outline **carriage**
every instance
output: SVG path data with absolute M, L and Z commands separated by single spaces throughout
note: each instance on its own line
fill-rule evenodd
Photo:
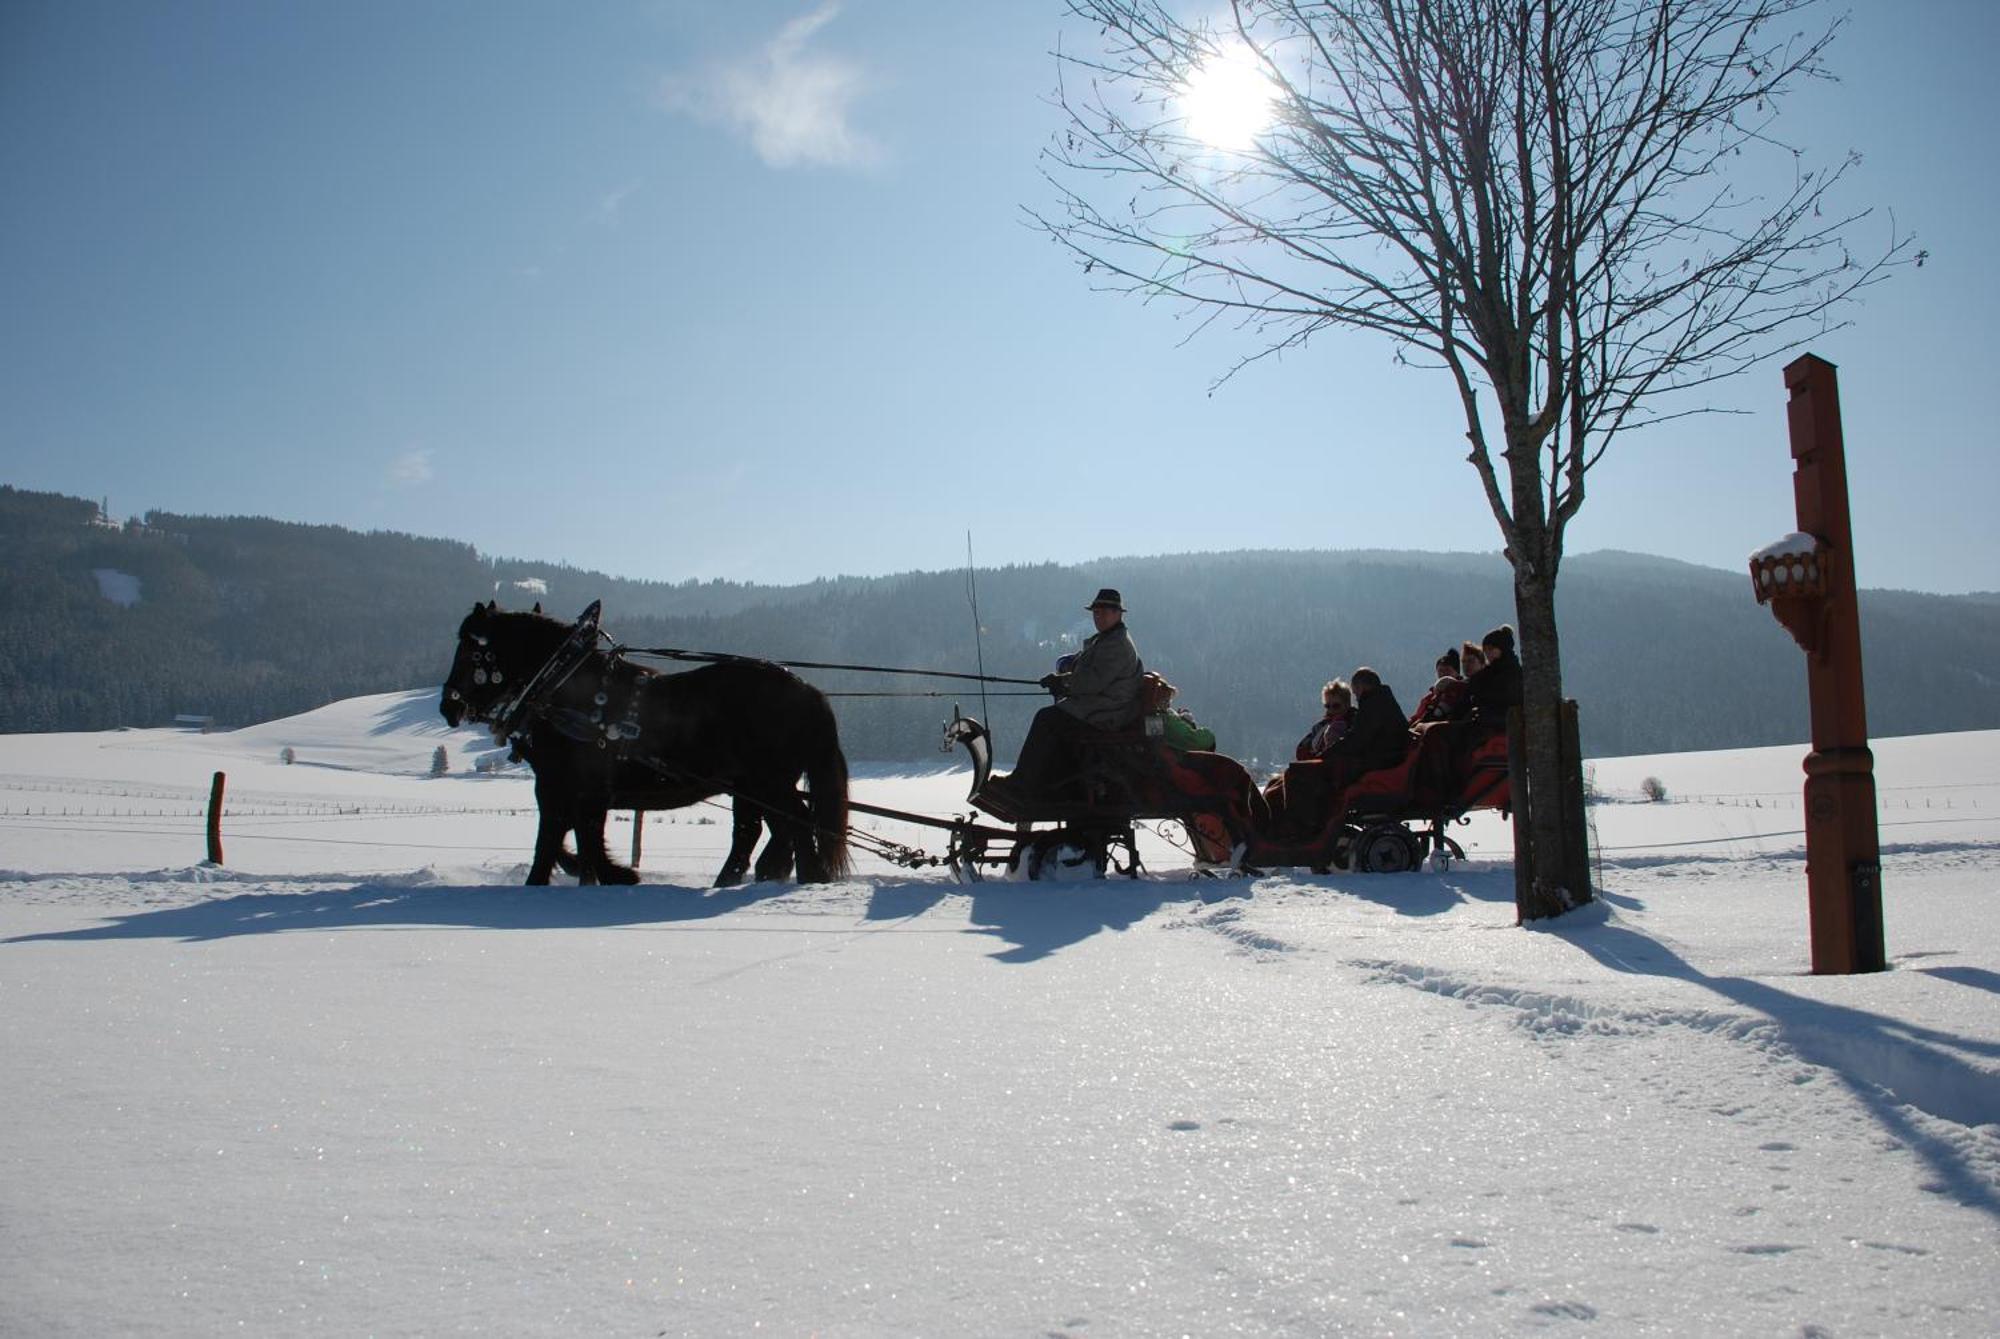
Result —
M 1474 810 L 1511 807 L 1505 734 L 1463 742 L 1446 730 L 1425 731 L 1398 766 L 1363 773 L 1342 790 L 1315 792 L 1322 800 L 1277 826 L 1239 763 L 1223 754 L 1174 750 L 1143 729 L 1105 733 L 1077 747 L 1077 771 L 1054 795 L 1025 798 L 989 787 L 990 750 L 979 723 L 960 716 L 946 728 L 947 739 L 964 743 L 973 763 L 972 805 L 1009 827 L 954 821 L 949 862 L 962 876 L 977 878 L 985 866 L 1036 879 L 1056 869 L 1088 864 L 1098 875 L 1139 870 L 1134 829 L 1144 821 L 1180 824 L 1204 873 L 1247 873 L 1297 865 L 1323 874 L 1335 869 L 1388 873 L 1465 859 L 1465 851 L 1448 833 Z M 894 817 L 916 817 L 854 803 L 851 807 Z
M 726 793 L 734 806 L 733 841 L 717 884 L 737 883 L 751 873 L 750 853 L 765 829 L 771 838 L 753 868 L 757 878 L 837 879 L 847 870 L 850 841 L 902 867 L 947 866 L 961 879 L 1140 873 L 1137 828 L 1146 823 L 1179 824 L 1205 873 L 1252 873 L 1279 866 L 1394 872 L 1465 857 L 1447 829 L 1477 808 L 1507 809 L 1510 799 L 1505 735 L 1469 740 L 1443 728 L 1426 732 L 1399 765 L 1364 773 L 1342 787 L 1310 788 L 1323 801 L 1290 808 L 1279 825 L 1244 766 L 1222 753 L 1174 750 L 1147 721 L 1129 730 L 1100 732 L 1075 747 L 1072 772 L 1043 793 L 1025 794 L 992 785 L 992 742 L 984 724 L 958 710 L 946 728 L 944 748 L 963 747 L 971 763 L 970 813 L 941 816 L 869 804 L 852 796 L 826 696 L 790 672 L 797 668 L 925 674 L 1008 684 L 1033 681 L 885 667 L 774 662 L 717 653 L 607 645 L 594 602 L 573 625 L 533 613 L 505 612 L 489 601 L 466 618 L 440 707 L 448 722 L 484 721 L 534 766 L 540 823 L 529 883 L 545 883 L 575 833 L 575 867 L 583 882 L 637 882 L 637 872 L 610 859 L 602 835 L 609 810 L 673 808 Z M 943 833 L 941 855 L 850 826 L 857 812 Z M 701 669 L 671 675 L 637 664 L 633 656 L 699 661 Z

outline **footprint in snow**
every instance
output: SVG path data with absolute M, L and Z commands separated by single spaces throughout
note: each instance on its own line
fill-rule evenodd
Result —
M 1563 1319 L 1594 1320 L 1598 1314 L 1592 1306 L 1576 1301 L 1563 1301 L 1561 1302 L 1544 1302 L 1531 1308 L 1532 1313 Z

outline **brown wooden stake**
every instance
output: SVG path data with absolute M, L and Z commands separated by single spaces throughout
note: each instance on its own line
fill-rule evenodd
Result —
M 221 823 L 225 782 L 225 773 L 218 771 L 213 774 L 209 804 L 207 828 L 207 863 L 221 867 L 223 863 L 223 853 L 221 841 Z
M 630 863 L 634 871 L 638 868 L 642 857 L 643 835 L 645 816 L 645 811 L 641 809 L 633 811 L 633 828 Z
M 1507 724 L 1509 781 L 1509 801 L 1512 812 L 1517 923 L 1523 923 L 1527 920 L 1534 885 L 1533 846 L 1530 836 L 1529 795 L 1526 778 L 1524 721 L 1521 707 L 1509 709 Z
M 1560 798 L 1564 814 L 1564 885 L 1577 906 L 1593 900 L 1586 804 L 1583 777 L 1578 704 L 1571 698 L 1562 703 L 1560 725 L 1562 794 Z

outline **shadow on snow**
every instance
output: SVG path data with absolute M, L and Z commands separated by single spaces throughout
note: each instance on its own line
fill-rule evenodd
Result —
M 1608 920 L 1609 912 L 1584 910 L 1548 924 L 1547 932 L 1557 934 L 1615 972 L 1676 978 L 1701 987 L 1774 1023 L 1780 1043 L 1799 1059 L 1833 1073 L 1892 1138 L 1913 1151 L 1935 1174 L 1934 1190 L 2000 1219 L 2000 1195 L 1959 1147 L 1919 1126 L 1911 1109 L 1963 1126 L 1976 1126 L 2000 1119 L 2000 1076 L 1967 1062 L 1962 1056 L 2000 1057 L 2000 1046 L 1845 1005 L 1801 997 L 1754 978 L 1709 976 L 1653 937 Z M 1995 990 L 2000 978 L 1984 969 L 1941 967 L 1916 970 L 1975 988 Z

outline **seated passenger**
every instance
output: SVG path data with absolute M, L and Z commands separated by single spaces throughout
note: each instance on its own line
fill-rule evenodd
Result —
M 1322 755 L 1329 761 L 1339 761 L 1350 777 L 1402 762 L 1410 744 L 1407 721 L 1392 691 L 1372 668 L 1360 667 L 1351 676 L 1352 688 L 1357 700 L 1352 726 Z
M 1515 655 L 1515 633 L 1510 625 L 1502 625 L 1487 633 L 1482 640 L 1481 651 L 1483 665 L 1465 680 L 1470 719 L 1478 728 L 1477 733 L 1483 737 L 1505 730 L 1508 710 L 1522 703 L 1522 681 L 1520 664 Z
M 1485 657 L 1480 645 L 1469 640 L 1461 644 L 1460 652 L 1461 676 L 1468 680 L 1485 666 Z
M 1438 658 L 1435 664 L 1437 677 L 1432 687 L 1419 702 L 1408 723 L 1413 728 L 1432 723 L 1454 719 L 1465 706 L 1465 684 L 1460 672 L 1461 650 L 1452 647 Z
M 1122 617 L 1125 611 L 1119 590 L 1105 587 L 1087 607 L 1097 632 L 1083 643 L 1068 670 L 1050 674 L 1040 681 L 1057 699 L 1053 705 L 1041 709 L 1033 719 L 1011 774 L 990 777 L 986 785 L 1002 796 L 1040 795 L 1076 771 L 1074 744 L 1101 732 L 1130 727 L 1138 720 L 1143 666 Z
M 1443 767 L 1440 774 L 1425 779 L 1448 792 L 1463 787 L 1470 767 L 1470 758 L 1480 745 L 1506 732 L 1509 710 L 1522 704 L 1521 668 L 1514 654 L 1515 635 L 1511 625 L 1501 625 L 1486 634 L 1478 648 L 1467 643 L 1460 658 L 1467 667 L 1465 712 L 1451 724 L 1450 749 L 1439 760 Z
M 1155 734 L 1150 722 L 1156 719 L 1159 724 L 1158 736 L 1169 747 L 1179 752 L 1198 751 L 1213 751 L 1216 745 L 1215 732 L 1198 724 L 1189 711 L 1171 706 L 1178 689 L 1155 672 L 1147 671 L 1142 676 L 1142 696 L 1148 721 L 1148 735 Z
M 1352 781 L 1367 772 L 1402 763 L 1411 742 L 1407 722 L 1394 695 L 1373 668 L 1359 667 L 1350 678 L 1352 694 L 1357 698 L 1348 727 L 1318 757 L 1296 761 L 1265 790 L 1266 800 L 1281 836 L 1310 837 L 1340 810 L 1341 795 Z
M 1351 728 L 1355 714 L 1350 684 L 1337 678 L 1325 684 L 1322 690 L 1323 715 L 1309 730 L 1295 748 L 1295 761 L 1309 761 L 1321 758 Z

